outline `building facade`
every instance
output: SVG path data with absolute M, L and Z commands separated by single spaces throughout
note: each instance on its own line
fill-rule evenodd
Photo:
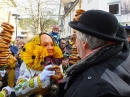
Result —
M 123 26 L 128 25 L 130 25 L 130 0 L 76 0 L 73 2 L 71 2 L 65 5 L 61 4 L 63 9 L 64 9 L 64 13 L 61 14 L 62 16 L 59 21 L 60 21 L 60 22 L 59 26 L 60 25 L 62 29 L 61 30 L 61 37 L 66 37 L 72 35 L 73 31 L 73 29 L 69 27 L 68 23 L 70 20 L 71 22 L 74 16 L 75 12 L 75 10 L 78 10 L 76 9 L 81 8 L 85 10 L 103 10 L 111 13 L 115 15 L 118 20 Z

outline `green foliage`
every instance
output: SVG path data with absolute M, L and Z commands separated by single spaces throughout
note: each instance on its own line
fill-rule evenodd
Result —
M 50 32 L 52 28 L 53 25 L 58 23 L 58 21 L 51 18 L 41 18 L 41 22 L 40 23 L 41 27 L 41 31 L 44 32 Z M 30 26 L 35 28 L 38 26 L 33 23 L 37 23 L 37 21 L 32 20 L 34 19 L 28 18 L 23 18 L 23 19 L 19 21 L 19 25 L 23 30 L 27 30 Z
M 44 18 L 42 19 L 41 20 L 41 31 L 44 32 L 49 32 L 53 29 L 52 28 L 53 25 L 58 23 L 59 22 L 51 18 L 48 19 Z
M 18 24 L 19 24 L 19 25 L 23 30 L 27 30 L 28 28 L 32 23 L 32 19 L 26 18 L 24 18 L 20 20 Z

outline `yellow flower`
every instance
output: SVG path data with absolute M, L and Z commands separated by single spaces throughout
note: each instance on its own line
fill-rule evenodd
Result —
M 43 59 L 48 56 L 48 52 L 47 49 L 41 46 L 36 45 L 35 47 L 34 54 L 36 57 L 36 58 L 41 59 Z
M 34 68 L 37 70 L 43 70 L 44 66 L 43 62 L 44 64 L 44 58 L 48 56 L 48 54 L 47 49 L 41 46 L 35 45 L 34 55 L 36 56 L 35 60 L 34 61 L 34 65 L 31 67 Z
M 28 42 L 23 48 L 21 51 L 21 58 L 25 63 L 28 67 L 29 66 L 33 64 L 34 62 L 34 58 L 35 60 L 36 56 L 35 57 L 33 51 L 35 48 L 35 46 L 33 42 Z
M 61 50 L 58 46 L 54 46 L 54 53 L 53 57 L 56 58 L 62 58 L 63 56 L 63 54 Z
M 49 56 L 48 55 L 48 52 L 46 48 L 38 45 L 40 45 L 40 39 L 39 35 L 36 35 L 33 39 L 24 46 L 20 53 L 21 53 L 21 58 L 25 63 L 27 66 L 28 67 L 35 70 L 42 71 L 44 68 L 44 61 L 45 57 Z M 57 58 L 62 58 L 63 56 L 61 49 L 57 46 L 54 46 L 54 56 L 52 57 Z
M 35 36 L 34 36 L 31 41 L 34 42 L 35 45 L 40 45 L 40 39 L 39 34 Z

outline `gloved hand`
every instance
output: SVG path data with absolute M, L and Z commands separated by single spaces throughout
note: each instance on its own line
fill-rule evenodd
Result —
M 52 67 L 52 65 L 47 65 L 49 66 L 46 66 L 40 75 L 39 74 L 41 82 L 45 81 L 45 80 L 50 78 L 50 76 L 55 74 L 55 71 L 52 71 L 48 69 Z
M 11 93 L 12 89 L 8 86 L 4 87 L 2 90 L 8 91 L 7 92 L 8 94 L 6 95 L 11 95 Z
M 4 70 L 0 70 L 0 76 L 3 77 L 5 76 L 6 71 Z

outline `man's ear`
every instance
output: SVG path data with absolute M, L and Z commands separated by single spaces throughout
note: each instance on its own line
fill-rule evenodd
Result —
M 83 41 L 82 44 L 83 42 L 83 49 L 87 49 L 88 45 L 88 43 Z

